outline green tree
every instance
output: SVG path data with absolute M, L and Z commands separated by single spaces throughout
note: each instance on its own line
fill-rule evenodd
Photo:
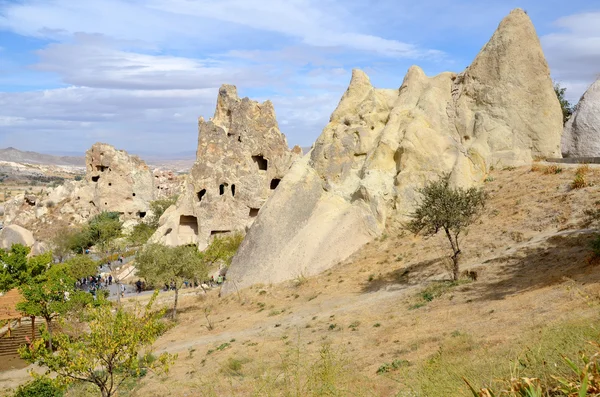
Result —
M 560 103 L 563 115 L 563 124 L 565 124 L 571 116 L 574 110 L 574 106 L 570 104 L 570 102 L 565 98 L 566 88 L 561 86 L 559 83 L 555 82 L 554 87 L 555 92 Z
M 170 247 L 159 244 L 149 244 L 136 254 L 136 267 L 139 276 L 143 277 L 149 282 L 155 285 L 174 284 L 175 290 L 172 318 L 175 319 L 177 314 L 178 294 L 185 280 L 189 281 L 206 278 L 208 269 L 205 262 L 195 246 L 186 246 Z
M 164 199 L 157 200 L 150 202 L 150 208 L 152 215 L 148 220 L 148 225 L 152 228 L 156 230 L 159 225 L 159 219 L 169 207 L 173 205 L 177 202 L 178 196 L 171 196 L 171 197 Z
M 33 278 L 26 284 L 20 286 L 20 290 L 24 300 L 18 303 L 16 307 L 20 311 L 30 316 L 36 316 L 43 317 L 46 322 L 46 331 L 48 335 L 49 347 L 51 351 L 53 347 L 52 334 L 52 320 L 58 316 L 67 312 L 70 306 L 69 295 L 74 294 L 74 287 L 75 279 L 68 274 L 68 267 L 63 264 L 57 264 L 52 266 L 45 272 Z
M 229 266 L 239 247 L 244 237 L 242 233 L 235 233 L 224 237 L 218 237 L 214 238 L 209 246 L 203 251 L 202 255 L 206 264 L 210 269 L 215 263 L 221 262 L 225 268 Z
M 7 291 L 29 282 L 30 279 L 44 273 L 52 261 L 52 254 L 49 252 L 38 256 L 28 257 L 30 253 L 30 248 L 19 244 L 13 244 L 9 250 L 4 250 L 0 249 L 0 291 Z
M 110 243 L 116 239 L 122 236 L 122 223 L 119 218 L 120 214 L 117 212 L 103 212 L 100 214 L 89 220 L 88 226 L 89 230 L 90 242 L 95 245 L 103 252 L 107 252 L 110 247 Z
M 75 381 L 87 382 L 97 386 L 102 397 L 110 397 L 116 395 L 120 386 L 128 379 L 140 377 L 150 369 L 158 373 L 167 372 L 175 357 L 167 353 L 162 354 L 156 359 L 151 353 L 151 345 L 166 328 L 160 319 L 164 313 L 151 310 L 157 295 L 156 293 L 145 308 L 137 306 L 131 312 L 119 306 L 115 312 L 107 305 L 89 309 L 89 329 L 76 334 L 57 333 L 56 338 L 59 347 L 56 353 L 46 347 L 42 340 L 36 340 L 30 347 L 26 346 L 20 349 L 21 356 L 30 362 L 47 368 L 46 374 L 55 373 L 57 382 L 65 385 Z
M 128 237 L 128 241 L 130 241 L 132 245 L 138 247 L 144 245 L 154 233 L 156 229 L 146 223 L 140 223 L 135 225 L 131 233 Z
M 459 274 L 459 257 L 461 253 L 459 242 L 459 237 L 477 217 L 485 204 L 488 195 L 482 189 L 473 187 L 468 189 L 450 187 L 449 175 L 444 175 L 437 180 L 427 183 L 424 188 L 419 189 L 421 200 L 413 214 L 411 214 L 412 220 L 405 226 L 408 230 L 416 234 L 435 235 L 438 231 L 443 230 L 450 244 L 452 251 L 452 276 L 454 281 L 458 280 Z
M 68 273 L 71 277 L 77 280 L 94 275 L 98 274 L 98 266 L 97 262 L 92 259 L 89 255 L 80 254 L 73 257 L 64 262 L 67 267 Z

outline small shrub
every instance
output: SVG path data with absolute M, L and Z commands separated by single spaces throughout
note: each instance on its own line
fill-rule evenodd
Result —
M 61 397 L 64 395 L 63 391 L 54 384 L 50 379 L 42 377 L 34 380 L 18 387 L 13 396 L 14 397 Z
M 381 324 L 380 323 L 376 323 L 372 326 L 376 328 L 377 328 L 381 326 Z
M 556 165 L 549 165 L 551 166 L 547 166 L 543 171 L 544 174 L 558 174 L 562 173 L 563 169 L 560 167 Z
M 581 174 L 576 174 L 574 179 L 572 182 L 570 187 L 574 190 L 577 189 L 585 188 L 587 185 L 587 183 L 585 179 L 585 176 Z
M 354 321 L 354 322 L 350 324 L 348 328 L 354 330 L 352 331 L 356 331 L 358 328 L 360 324 L 360 321 Z
M 385 363 L 379 367 L 377 371 L 375 372 L 378 374 L 388 373 L 389 372 L 394 371 L 400 368 L 410 366 L 410 362 L 406 360 L 395 360 L 390 363 Z

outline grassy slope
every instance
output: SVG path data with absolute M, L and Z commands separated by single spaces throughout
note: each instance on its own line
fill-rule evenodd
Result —
M 591 232 L 572 233 L 585 227 L 583 209 L 596 207 L 597 186 L 570 191 L 575 169 L 567 168 L 561 173 L 548 175 L 525 168 L 492 172 L 493 180 L 485 184 L 492 197 L 483 216 L 464 239 L 464 268 L 476 270 L 479 280 L 450 287 L 437 282 L 447 276 L 444 263 L 447 242 L 441 236 L 425 239 L 404 234 L 397 223 L 389 226 L 386 234 L 322 276 L 276 285 L 256 286 L 221 299 L 214 290 L 206 296 L 191 293 L 183 298 L 179 324 L 158 341 L 155 348 L 180 354 L 167 379 L 148 375 L 129 395 L 135 396 L 245 395 L 302 396 L 306 395 L 447 396 L 468 395 L 460 376 L 467 376 L 476 386 L 493 383 L 502 376 L 546 376 L 550 368 L 560 364 L 559 352 L 574 353 L 590 339 L 600 340 L 597 329 L 600 274 L 588 260 Z M 599 185 L 600 169 L 592 168 L 587 180 Z M 390 371 L 381 375 L 376 373 L 386 362 Z M 171 304 L 167 294 L 160 299 L 165 304 Z

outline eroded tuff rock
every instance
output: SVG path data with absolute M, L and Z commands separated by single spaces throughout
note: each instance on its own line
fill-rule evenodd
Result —
M 197 244 L 200 249 L 204 249 L 212 236 L 242 230 L 251 225 L 266 201 L 274 192 L 296 156 L 288 147 L 285 136 L 279 131 L 272 102 L 268 101 L 261 104 L 247 98 L 239 99 L 235 86 L 223 85 L 219 91 L 215 114 L 211 120 L 198 119 L 199 135 L 196 161 L 185 184 L 185 190 L 176 204 L 167 210 L 160 221 L 160 227 L 152 239 L 170 245 Z
M 86 179 L 93 192 L 92 204 L 99 210 L 107 210 L 119 212 L 123 215 L 122 219 L 137 217 L 141 218 L 145 217 L 149 209 L 149 204 L 154 198 L 154 175 L 145 162 L 136 156 L 132 156 L 107 144 L 96 143 L 86 154 Z
M 525 13 L 518 9 L 505 18 L 471 65 L 461 74 L 447 72 L 430 78 L 416 65 L 410 68 L 399 89 L 375 89 L 366 74 L 357 70 L 353 71 L 350 85 L 310 153 L 294 165 L 274 195 L 264 207 L 245 239 L 228 272 L 229 281 L 222 289 L 225 294 L 233 290 L 233 281 L 241 288 L 257 282 L 279 282 L 302 275 L 314 275 L 342 261 L 381 232 L 390 218 L 406 216 L 413 208 L 418 187 L 444 173 L 449 173 L 455 186 L 469 186 L 483 181 L 490 166 L 516 166 L 530 163 L 536 156 L 559 157 L 562 122 L 561 108 L 554 92 L 549 70 L 533 25 Z
M 138 156 L 132 156 L 107 144 L 95 143 L 86 154 L 86 178 L 81 181 L 68 181 L 38 196 L 18 196 L 6 203 L 4 220 L 5 224 L 15 224 L 30 229 L 40 240 L 46 240 L 52 237 L 58 227 L 82 223 L 103 211 L 121 212 L 121 220 L 130 222 L 142 220 L 149 213 L 149 202 L 174 194 L 178 194 L 181 188 L 181 183 L 178 177 L 172 173 L 161 171 L 153 172 Z
M 562 138 L 562 152 L 564 157 L 600 157 L 600 77 L 588 89 L 581 98 L 573 114 L 566 124 Z

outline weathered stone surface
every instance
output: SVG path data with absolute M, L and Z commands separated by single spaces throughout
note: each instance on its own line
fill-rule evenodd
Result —
M 6 249 L 10 249 L 13 244 L 20 244 L 32 248 L 36 243 L 35 239 L 32 232 L 20 226 L 16 225 L 8 225 L 3 228 L 0 232 L 0 248 Z
M 581 98 L 573 114 L 566 124 L 562 139 L 562 152 L 564 157 L 600 157 L 600 77 L 588 89 Z
M 7 202 L 4 217 L 5 224 L 17 224 L 32 230 L 38 238 L 44 240 L 50 238 L 55 227 L 49 225 L 74 225 L 85 222 L 91 217 L 103 211 L 121 212 L 121 220 L 136 224 L 149 214 L 149 202 L 181 192 L 181 178 L 172 172 L 164 171 L 151 171 L 145 163 L 136 156 L 132 156 L 107 144 L 97 143 L 90 148 L 86 154 L 86 179 L 81 181 L 67 181 L 63 184 L 40 195 L 18 196 Z
M 445 73 L 429 78 L 416 66 L 411 67 L 399 89 L 375 89 L 364 72 L 355 70 L 349 87 L 312 150 L 292 171 L 262 210 L 234 259 L 222 292 L 232 292 L 234 281 L 238 288 L 257 283 L 277 282 L 303 275 L 314 275 L 346 258 L 381 232 L 390 218 L 406 216 L 413 209 L 417 189 L 427 181 L 449 172 L 454 185 L 467 186 L 482 182 L 490 166 L 519 165 L 530 163 L 535 156 L 560 157 L 560 139 L 562 127 L 562 114 L 535 29 L 523 10 L 515 10 L 501 22 L 498 29 L 470 66 L 461 74 Z
M 122 213 L 122 219 L 141 218 L 145 217 L 149 209 L 149 202 L 154 199 L 154 178 L 152 172 L 144 162 L 136 156 L 132 156 L 107 144 L 97 143 L 86 153 L 86 179 L 93 188 L 93 204 L 99 211 L 108 210 Z
M 245 229 L 252 224 L 260 209 L 275 189 L 289 168 L 295 156 L 289 148 L 285 137 L 279 130 L 272 103 L 268 101 L 261 104 L 247 98 L 239 99 L 235 86 L 223 85 L 219 91 L 215 115 L 210 121 L 199 118 L 199 135 L 196 161 L 185 184 L 185 190 L 176 205 L 167 210 L 160 220 L 160 227 L 151 240 L 171 245 L 196 244 L 201 249 L 205 248 L 211 236 Z

